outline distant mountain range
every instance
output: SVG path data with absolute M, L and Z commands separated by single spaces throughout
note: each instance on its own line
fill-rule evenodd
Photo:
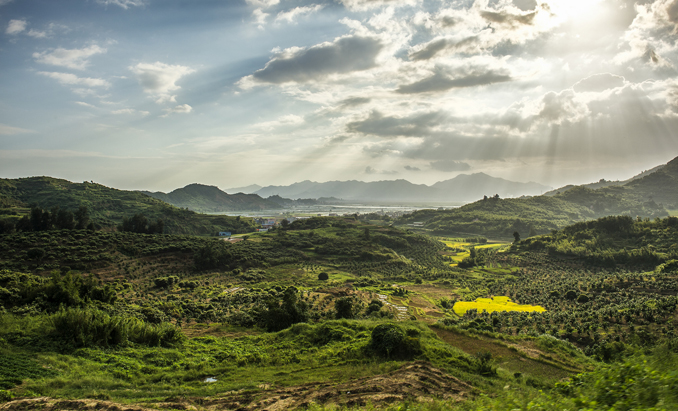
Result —
M 452 179 L 436 183 L 431 186 L 420 184 L 414 184 L 402 179 L 398 180 L 370 182 L 350 181 L 334 181 L 319 183 L 306 180 L 287 186 L 271 186 L 263 187 L 253 193 L 265 198 L 275 195 L 286 198 L 312 198 L 335 197 L 345 201 L 368 202 L 458 202 L 462 203 L 497 194 L 501 197 L 515 197 L 527 195 L 539 195 L 552 188 L 533 182 L 525 183 L 515 182 L 495 177 L 482 173 L 467 175 L 460 175 Z

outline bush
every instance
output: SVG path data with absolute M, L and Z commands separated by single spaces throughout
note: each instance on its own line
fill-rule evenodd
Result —
M 108 347 L 126 344 L 130 342 L 151 346 L 171 346 L 183 342 L 184 337 L 179 328 L 169 323 L 164 323 L 157 325 L 148 324 L 136 318 L 131 317 L 111 316 L 102 311 L 94 309 L 66 309 L 58 312 L 51 317 L 51 322 L 58 337 L 77 347 L 96 346 Z
M 371 339 L 368 348 L 378 355 L 383 357 L 390 358 L 409 359 L 421 353 L 421 345 L 418 337 L 413 330 L 412 335 L 407 335 L 402 328 L 394 324 L 381 324 L 374 328 L 371 335 Z
M 318 280 L 324 281 L 329 279 L 329 275 L 326 272 L 322 272 L 318 274 Z

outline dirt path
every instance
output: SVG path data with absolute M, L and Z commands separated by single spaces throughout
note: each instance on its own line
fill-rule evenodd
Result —
M 397 312 L 396 317 L 397 320 L 404 320 L 408 319 L 407 311 L 407 307 L 394 304 L 389 302 L 387 296 L 382 294 L 377 294 L 377 298 L 386 306 L 393 307 L 396 311 Z

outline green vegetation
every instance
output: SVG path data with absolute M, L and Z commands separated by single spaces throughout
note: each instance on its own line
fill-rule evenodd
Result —
M 539 234 L 544 234 L 577 222 L 610 215 L 642 216 L 647 218 L 664 217 L 669 215 L 663 206 L 650 201 L 643 201 L 631 196 L 625 196 L 621 193 L 610 193 L 578 187 L 557 195 L 510 199 L 491 197 L 452 210 L 419 210 L 397 221 L 398 225 L 410 224 L 416 221 L 425 223 L 424 227 L 436 235 L 462 235 L 475 234 L 498 238 L 511 239 L 516 231 L 523 238 Z
M 545 235 L 501 243 L 473 237 L 437 239 L 379 223 L 371 224 L 352 218 L 315 218 L 297 221 L 236 243 L 203 237 L 50 228 L 44 231 L 23 231 L 0 235 L 0 296 L 0 400 L 22 397 L 85 398 L 139 404 L 158 409 L 227 407 L 262 408 L 266 404 L 290 408 L 357 408 L 460 409 L 671 409 L 677 407 L 675 366 L 678 349 L 678 268 L 676 218 L 649 220 L 615 216 L 578 223 Z M 436 399 L 419 403 L 421 396 Z
M 33 221 L 31 207 L 39 207 L 43 213 L 46 209 L 58 218 L 61 213 L 77 213 L 84 206 L 88 211 L 89 223 L 96 227 L 113 228 L 123 223 L 124 218 L 131 219 L 136 215 L 142 215 L 157 225 L 158 219 L 163 222 L 163 232 L 177 234 L 215 235 L 218 231 L 229 231 L 235 233 L 254 232 L 255 225 L 252 219 L 217 215 L 206 215 L 175 207 L 139 192 L 118 190 L 91 182 L 75 183 L 64 180 L 47 177 L 32 177 L 17 179 L 0 179 L 0 233 L 14 231 L 14 227 L 19 227 L 18 231 L 39 231 L 18 226 L 23 215 Z M 68 228 L 57 224 L 56 228 Z

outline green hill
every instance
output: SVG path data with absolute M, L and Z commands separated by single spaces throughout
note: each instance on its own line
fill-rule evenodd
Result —
M 128 218 L 141 213 L 151 220 L 163 219 L 165 226 L 165 232 L 173 234 L 213 234 L 219 231 L 244 232 L 253 231 L 255 224 L 251 219 L 235 217 L 202 215 L 189 210 L 181 209 L 136 191 L 119 190 L 92 182 L 74 183 L 66 180 L 47 177 L 31 177 L 16 179 L 0 179 L 0 215 L 5 215 L 4 220 L 17 221 L 21 216 L 29 214 L 31 206 L 37 206 L 49 210 L 58 207 L 63 210 L 76 210 L 82 206 L 86 206 L 93 222 L 102 227 L 113 227 L 121 223 L 124 217 Z
M 512 199 L 488 198 L 451 210 L 419 210 L 397 221 L 398 226 L 422 222 L 424 228 L 438 234 L 464 234 L 492 236 L 511 239 L 513 232 L 518 231 L 524 239 L 527 235 L 543 234 L 581 221 L 614 215 L 638 216 L 652 218 L 668 216 L 667 206 L 672 209 L 678 208 L 678 157 L 656 171 L 637 179 L 632 180 L 624 185 L 613 185 L 596 189 L 585 186 L 575 186 L 558 193 L 533 197 Z
M 144 194 L 181 208 L 187 208 L 194 211 L 201 212 L 217 212 L 247 210 L 254 210 L 277 209 L 282 208 L 278 203 L 261 198 L 260 195 L 239 193 L 235 194 L 228 194 L 217 187 L 199 184 L 191 184 L 168 193 L 142 191 Z

